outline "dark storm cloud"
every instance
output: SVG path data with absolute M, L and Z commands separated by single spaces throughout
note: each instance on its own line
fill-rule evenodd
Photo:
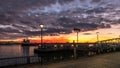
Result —
M 107 8 L 98 7 L 100 8 L 96 8 L 89 10 L 85 11 L 88 13 L 93 13 L 93 12 L 97 13 L 101 13 L 107 11 L 105 9 Z
M 71 33 L 71 30 L 65 29 L 60 29 L 51 28 L 47 29 L 46 33 L 49 33 L 47 34 L 52 33 L 60 33 L 58 34 L 63 33 L 67 34 Z
M 82 28 L 93 29 L 99 27 L 99 25 L 92 23 L 93 24 L 85 23 L 65 23 L 67 24 L 62 24 L 62 26 L 69 28 L 75 28 L 73 27 Z
M 19 33 L 19 31 L 15 29 L 8 28 L 2 29 L 4 28 L 0 28 L 0 31 L 3 32 L 14 33 Z
M 50 9 L 52 12 L 54 9 L 53 10 L 54 6 L 56 11 L 57 9 L 58 11 L 61 6 L 60 4 L 63 4 L 64 6 L 64 3 L 72 2 L 74 0 L 57 0 L 61 3 L 59 4 L 56 4 L 56 0 L 0 0 L 0 26 L 3 25 L 0 28 L 1 33 L 0 34 L 0 38 L 17 38 L 31 36 L 39 36 L 40 34 L 40 28 L 39 26 L 40 22 L 44 22 L 44 25 L 47 26 L 49 26 L 43 32 L 44 35 L 52 35 L 67 34 L 71 33 L 74 27 L 79 28 L 84 30 L 84 31 L 97 29 L 98 28 L 105 28 L 109 27 L 110 29 L 110 25 L 108 25 L 98 22 L 93 21 L 91 17 L 83 19 L 76 20 L 76 18 L 73 19 L 69 18 L 64 18 L 66 17 L 60 18 L 59 15 L 63 15 L 69 14 L 70 16 L 74 15 L 75 12 L 71 13 L 66 13 L 68 12 L 61 13 L 57 15 L 56 13 L 54 14 L 55 13 L 47 14 L 46 12 L 46 15 L 42 14 L 38 11 L 39 12 L 34 14 L 26 11 L 28 10 L 33 11 L 37 8 L 39 11 L 39 9 L 42 5 L 42 8 L 46 7 L 51 8 L 51 7 L 48 6 L 52 6 L 52 9 L 52 10 Z M 94 12 L 97 13 L 104 13 L 106 10 L 106 8 L 101 8 L 101 7 L 100 8 L 96 8 L 89 10 L 85 10 L 87 11 L 85 12 L 89 14 Z M 95 3 L 100 2 L 100 0 L 90 0 Z M 79 12 L 83 10 L 79 9 L 78 14 L 81 14 L 81 12 Z M 88 0 L 79 0 L 82 2 L 86 1 Z M 101 21 L 101 19 L 97 19 L 96 21 Z M 90 35 L 89 33 L 85 33 L 85 35 Z M 72 8 L 72 11 L 69 10 L 69 12 L 71 12 L 74 10 Z M 88 23 L 92 21 L 92 23 Z M 64 7 L 63 5 L 62 9 Z M 34 10 L 30 10 L 33 9 L 35 9 Z M 8 27 L 5 26 L 8 25 Z M 76 22 L 79 21 L 81 22 Z M 75 1 L 74 3 L 76 3 Z M 66 4 L 65 6 L 67 6 Z M 109 21 L 108 19 L 107 21 Z M 10 28 L 9 26 L 10 24 Z M 55 3 L 55 6 L 54 5 Z M 3 27 L 4 26 L 6 27 Z
M 57 29 L 53 28 L 49 28 L 45 30 L 43 30 L 43 34 L 46 35 L 61 34 L 67 34 L 71 33 L 71 30 L 63 29 Z M 31 36 L 39 36 L 41 32 L 42 31 L 24 31 L 24 34 Z
M 24 36 L 19 30 L 8 28 L 2 29 L 4 28 L 0 28 L 1 33 L 0 34 L 0 38 L 3 39 L 10 39 L 19 38 Z
M 102 23 L 101 24 L 98 24 L 96 22 L 93 22 L 93 23 L 86 23 L 90 21 L 84 21 L 84 20 L 80 20 L 81 22 L 77 22 L 77 21 L 69 18 L 64 18 L 64 17 L 63 18 L 60 18 L 58 19 L 60 25 L 63 26 L 64 28 L 67 28 L 67 29 L 73 29 L 75 26 L 76 28 L 84 29 L 84 30 L 93 30 L 98 28 L 107 28 L 108 27 L 108 25 L 106 27 L 105 24 Z M 87 20 L 87 19 L 86 19 Z M 110 27 L 110 26 L 109 27 Z
M 1 7 L 0 7 L 2 10 L 14 10 L 14 11 L 18 11 L 19 12 L 20 10 L 29 8 L 29 7 L 34 7 L 34 6 L 45 6 L 45 5 L 54 4 L 56 2 L 56 0 L 0 0 L 0 5 Z M 73 0 L 59 0 L 60 3 L 69 2 L 69 1 L 73 1 Z M 19 10 L 19 11 L 18 11 Z
M 31 36 L 38 35 L 40 35 L 40 31 L 25 31 L 24 34 Z
M 21 34 L 20 33 L 16 34 L 5 32 L 1 32 L 0 37 L 2 40 L 5 39 L 12 39 L 26 37 Z

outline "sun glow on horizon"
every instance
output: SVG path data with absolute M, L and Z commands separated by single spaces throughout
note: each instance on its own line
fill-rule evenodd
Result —
M 98 33 L 99 37 L 99 41 L 102 40 L 104 40 L 114 38 L 118 38 L 120 31 L 119 27 L 120 29 L 120 25 L 112 25 L 112 27 L 111 28 L 107 28 L 95 30 L 82 32 L 79 32 L 79 43 L 95 42 L 97 41 L 97 37 L 96 32 L 99 32 L 99 35 Z M 77 34 L 74 32 L 73 32 L 69 34 L 61 34 L 58 36 L 43 36 L 43 42 L 46 43 L 62 43 L 71 42 L 69 43 L 73 42 L 73 39 L 76 43 L 77 38 Z M 34 36 L 32 37 L 28 37 L 29 40 L 30 38 L 31 42 L 41 43 L 40 42 L 40 36 Z M 0 41 L 6 41 L 4 42 L 10 41 L 12 41 L 23 42 L 21 41 L 25 38 L 18 38 L 20 39 L 15 39 L 1 40 Z

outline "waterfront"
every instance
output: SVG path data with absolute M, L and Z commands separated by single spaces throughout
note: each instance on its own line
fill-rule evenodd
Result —
M 3 67 L 5 66 L 6 67 L 6 66 L 14 66 L 12 68 L 40 68 L 41 67 L 41 68 L 68 68 L 69 67 L 69 68 L 80 68 L 81 66 L 82 68 L 119 68 L 119 60 L 120 60 L 119 56 L 120 57 L 120 52 L 117 51 L 115 52 L 115 51 L 113 51 L 111 52 L 111 51 L 108 52 L 107 50 L 108 50 L 108 48 L 107 49 L 104 49 L 104 51 L 101 51 L 101 53 L 98 54 L 94 53 L 94 55 L 86 55 L 86 54 L 90 54 L 86 52 L 85 53 L 83 52 L 85 55 L 82 55 L 81 50 L 79 50 L 79 49 L 81 49 L 81 47 L 82 47 L 83 50 L 86 50 L 86 49 L 83 49 L 84 46 L 86 48 L 85 45 L 83 46 L 83 43 L 82 46 L 81 46 L 80 45 L 78 46 L 78 50 L 79 50 L 77 54 L 77 56 L 80 56 L 78 58 L 74 60 L 73 51 L 72 52 L 71 51 L 69 52 L 69 51 L 64 51 L 64 52 L 62 52 L 60 51 L 60 52 L 57 52 L 57 53 L 55 52 L 55 53 L 46 53 L 46 54 L 42 54 L 42 55 L 41 54 L 36 56 L 34 53 L 34 49 L 37 48 L 37 46 L 21 46 L 21 45 L 2 45 L 0 46 L 0 57 L 1 59 L 0 59 L 0 66 Z M 55 47 L 55 50 L 60 44 L 59 43 L 57 47 Z M 103 45 L 105 46 L 105 44 L 101 44 L 101 47 Z M 65 47 L 68 45 L 64 46 Z M 95 49 L 93 51 L 96 50 Z M 24 65 L 25 63 L 26 65 Z M 18 65 L 18 67 L 16 65 Z M 50 46 L 50 43 L 49 46 Z M 91 48 L 90 51 L 91 51 Z M 79 52 L 80 51 L 80 53 Z M 58 53 L 60 53 L 58 54 Z M 38 63 L 36 64 L 36 63 Z M 53 45 L 53 44 L 52 45 Z M 55 45 L 55 44 L 54 44 Z M 65 45 L 65 44 L 64 45 Z M 70 44 L 69 44 L 70 45 Z M 112 45 L 112 44 L 111 44 Z M 107 45 L 106 45 L 107 46 Z M 104 48 L 104 47 L 103 47 Z M 119 48 L 119 47 L 118 47 Z M 110 49 L 111 50 L 111 49 Z M 79 53 L 79 54 L 78 54 Z
M 82 57 L 76 60 L 72 60 L 64 61 L 57 63 L 53 63 L 45 65 L 40 66 L 42 65 L 40 64 L 33 64 L 20 66 L 10 67 L 8 68 L 120 68 L 120 57 L 119 59 L 120 55 L 120 52 L 116 52 L 112 53 L 102 54 L 90 57 Z
M 37 46 L 29 46 L 31 47 L 27 46 L 15 45 L 0 45 L 0 58 L 8 58 L 15 57 L 28 56 L 34 56 L 34 48 L 37 48 Z

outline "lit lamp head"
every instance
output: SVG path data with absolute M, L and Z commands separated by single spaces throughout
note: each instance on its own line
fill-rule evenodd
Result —
M 40 24 L 40 28 L 43 28 L 45 26 L 42 24 Z

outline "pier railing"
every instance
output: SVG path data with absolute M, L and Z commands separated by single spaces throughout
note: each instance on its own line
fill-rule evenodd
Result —
M 25 57 L 20 57 L 6 58 L 0 58 L 0 67 L 9 66 L 21 65 L 26 64 L 37 63 L 41 62 L 40 61 L 38 56 L 23 56 Z

